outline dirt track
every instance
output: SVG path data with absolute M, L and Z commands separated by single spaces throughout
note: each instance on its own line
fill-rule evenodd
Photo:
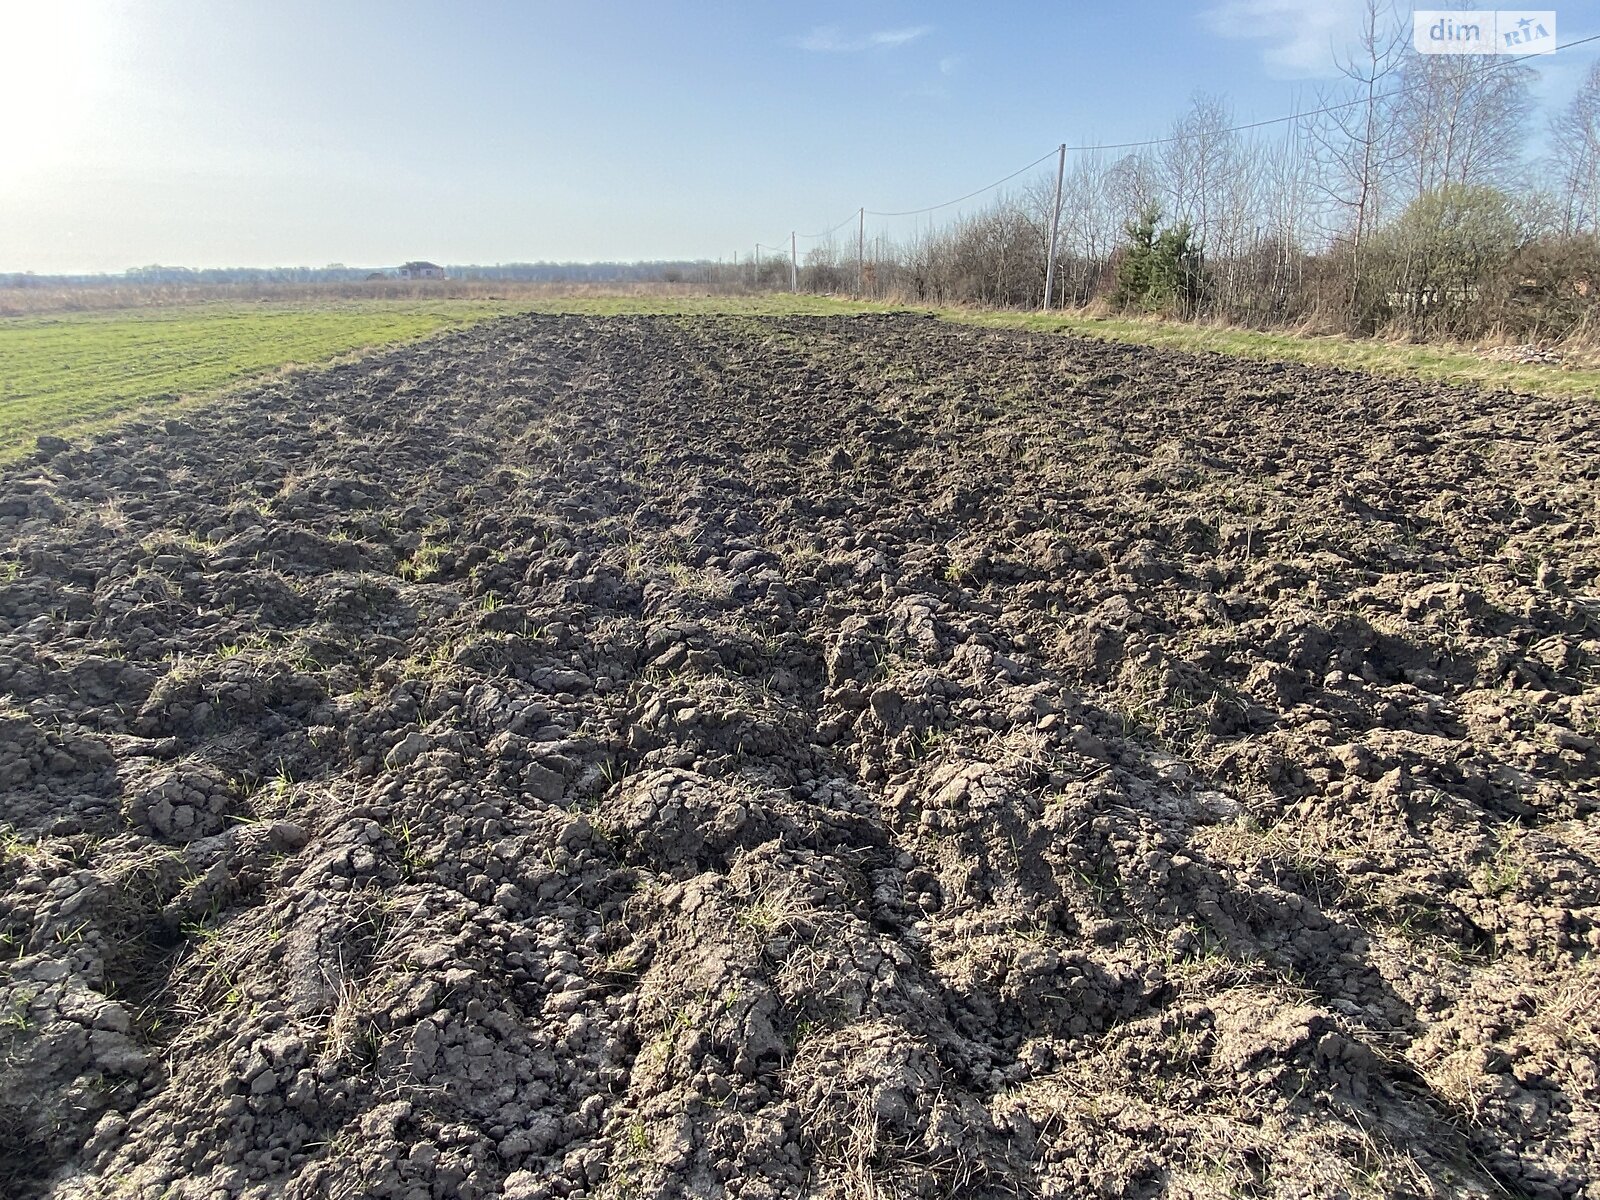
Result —
M 1600 816 L 1600 457 L 1594 407 L 884 317 L 755 321 L 535 318 L 503 321 L 229 400 L 182 423 L 134 426 L 0 474 L 0 719 L 0 818 L 16 829 L 0 863 L 0 1193 L 22 1197 L 381 1197 L 1600 1196 Z

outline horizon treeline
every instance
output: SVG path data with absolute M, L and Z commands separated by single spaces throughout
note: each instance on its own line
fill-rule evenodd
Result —
M 252 267 L 196 268 L 156 264 L 131 268 L 119 273 L 68 273 L 0 272 L 0 287 L 121 286 L 177 286 L 215 284 L 243 284 L 258 285 L 400 281 L 399 266 L 360 267 L 332 264 L 322 267 Z M 670 278 L 711 282 L 718 263 L 692 260 L 649 260 L 629 262 L 519 262 L 490 265 L 443 265 L 446 279 L 476 281 L 627 283 L 659 281 Z

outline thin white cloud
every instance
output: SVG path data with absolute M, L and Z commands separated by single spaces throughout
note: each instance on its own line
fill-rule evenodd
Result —
M 940 59 L 938 65 L 940 73 L 947 76 L 956 74 L 964 64 L 964 55 L 950 55 Z
M 930 26 L 917 26 L 871 32 L 868 39 L 871 45 L 877 47 L 897 47 L 919 39 L 931 31 Z
M 822 53 L 855 53 L 875 49 L 893 49 L 917 40 L 932 31 L 930 26 L 907 27 L 874 31 L 863 36 L 849 37 L 835 24 L 814 27 L 810 32 L 796 40 L 796 45 L 803 50 Z
M 1329 76 L 1335 74 L 1334 54 L 1345 51 L 1358 33 L 1364 0 L 1225 0 L 1201 13 L 1201 20 L 1215 33 L 1223 37 L 1264 42 L 1263 61 L 1272 74 L 1292 76 Z

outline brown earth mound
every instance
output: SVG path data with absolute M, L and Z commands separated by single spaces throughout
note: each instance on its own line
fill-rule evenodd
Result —
M 20 1197 L 561 1197 L 1600 1196 L 1600 827 L 1596 813 L 1600 700 L 1600 457 L 1593 406 L 887 317 L 756 321 L 529 317 L 499 322 L 223 401 L 186 422 L 134 425 L 0 473 L 0 786 L 9 833 L 0 862 L 0 1193 Z

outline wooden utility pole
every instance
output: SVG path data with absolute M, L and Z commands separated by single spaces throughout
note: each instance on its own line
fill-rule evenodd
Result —
M 797 240 L 796 233 L 792 230 L 791 235 L 791 292 L 798 292 Z
M 1059 146 L 1058 157 L 1058 169 L 1055 188 L 1049 240 L 1043 308 L 1046 312 L 1050 309 L 1052 301 L 1059 223 L 1062 201 L 1062 193 L 1066 147 L 1064 143 Z
M 863 287 L 864 265 L 864 206 L 859 210 L 858 219 L 858 245 L 856 291 L 857 297 L 861 295 Z

